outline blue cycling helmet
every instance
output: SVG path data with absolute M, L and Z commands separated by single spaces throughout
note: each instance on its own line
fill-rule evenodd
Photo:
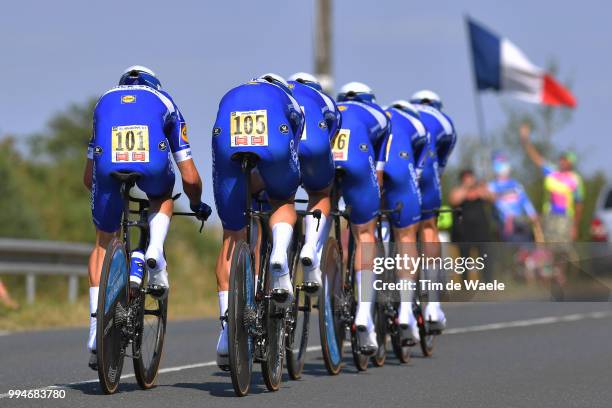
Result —
M 342 87 L 337 97 L 337 101 L 341 102 L 351 100 L 359 101 L 362 102 L 375 103 L 375 97 L 373 92 L 371 88 L 365 84 L 360 82 L 349 82 Z
M 119 81 L 119 85 L 141 85 L 148 86 L 155 89 L 160 90 L 162 87 L 160 82 L 157 78 L 154 72 L 150 69 L 146 67 L 138 65 L 134 65 L 126 69 L 121 77 Z

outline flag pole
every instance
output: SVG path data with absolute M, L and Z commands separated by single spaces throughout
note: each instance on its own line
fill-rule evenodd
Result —
M 480 167 L 480 173 L 486 177 L 490 174 L 488 163 L 490 156 L 489 152 L 490 148 L 489 144 L 490 140 L 486 136 L 485 118 L 484 113 L 481 94 L 478 88 L 474 59 L 474 53 L 471 41 L 469 26 L 469 16 L 465 14 L 464 19 L 466 26 L 466 33 L 468 41 L 469 55 L 470 63 L 472 70 L 473 93 L 475 110 L 480 143 L 483 148 L 479 159 L 475 159 L 481 163 L 474 163 Z

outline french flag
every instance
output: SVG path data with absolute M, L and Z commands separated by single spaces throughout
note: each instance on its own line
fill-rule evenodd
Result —
M 520 49 L 506 38 L 502 38 L 481 25 L 467 17 L 468 27 L 473 59 L 473 64 L 478 90 L 492 89 L 498 91 L 503 91 L 526 101 L 548 105 L 576 107 L 576 100 L 569 90 L 560 84 L 550 75 L 540 68 L 532 64 Z

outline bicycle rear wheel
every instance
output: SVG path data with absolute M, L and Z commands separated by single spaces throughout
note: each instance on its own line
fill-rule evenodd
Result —
M 290 379 L 295 380 L 301 378 L 305 360 L 309 334 L 309 326 L 311 310 L 311 297 L 306 295 L 304 291 L 300 290 L 299 286 L 303 280 L 303 269 L 299 260 L 300 246 L 298 246 L 297 250 L 293 255 L 292 269 L 291 269 L 294 292 L 294 300 L 291 306 L 291 318 L 288 322 L 287 327 L 288 336 L 287 337 L 286 352 L 287 368 Z
M 133 355 L 137 357 L 133 359 L 134 370 L 137 381 L 140 387 L 144 389 L 153 388 L 161 360 L 166 328 L 167 316 L 168 297 L 161 301 L 145 291 L 141 291 L 138 297 L 131 301 L 133 305 L 138 307 L 139 313 L 138 331 L 136 340 L 133 344 Z M 146 280 L 149 276 L 145 273 L 142 287 L 147 288 Z
M 266 298 L 264 302 L 265 311 L 264 315 L 265 335 L 265 357 L 261 362 L 262 374 L 266 387 L 270 391 L 278 391 L 282 380 L 282 376 L 285 347 L 285 313 L 287 313 L 286 306 L 280 306 L 270 298 Z M 266 272 L 265 277 L 266 281 L 264 286 L 266 293 L 270 293 L 271 283 L 271 274 Z
M 118 238 L 113 238 L 107 248 L 103 264 L 100 280 L 97 314 L 97 335 L 96 340 L 98 371 L 100 384 L 104 393 L 111 394 L 116 391 L 120 380 L 125 352 L 125 348 L 127 344 L 122 332 L 123 327 L 126 321 L 128 302 L 128 281 L 129 277 L 127 255 L 123 244 Z
M 433 352 L 435 336 L 429 333 L 428 327 L 428 323 L 429 322 L 425 321 L 422 309 L 422 304 L 418 304 L 416 308 L 415 314 L 417 319 L 417 323 L 419 328 L 420 342 L 421 349 L 424 356 L 427 357 L 431 356 Z
M 243 241 L 239 241 L 234 249 L 231 263 L 229 289 L 228 314 L 228 340 L 230 373 L 234 390 L 237 396 L 244 396 L 248 394 L 250 386 L 253 361 L 253 342 L 249 330 L 256 320 L 254 286 L 254 272 L 251 260 L 251 254 L 248 244 Z
M 343 345 L 345 334 L 345 327 L 342 318 L 342 305 L 344 298 L 343 282 L 345 281 L 344 271 L 337 241 L 333 238 L 329 237 L 322 253 L 322 259 L 321 264 L 323 285 L 318 299 L 319 327 L 320 339 L 325 366 L 329 374 L 336 375 L 341 371 L 343 351 Z

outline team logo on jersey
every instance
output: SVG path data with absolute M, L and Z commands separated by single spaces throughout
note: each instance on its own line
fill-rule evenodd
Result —
M 188 137 L 187 134 L 187 127 L 185 123 L 182 123 L 181 126 L 181 138 L 185 143 L 189 143 Z
M 136 96 L 134 95 L 123 95 L 121 98 L 121 102 L 122 104 L 135 103 L 136 101 Z
M 391 118 L 392 116 L 391 112 L 387 111 L 385 113 L 388 118 Z
M 103 152 L 103 150 L 101 146 L 95 146 L 93 150 L 94 155 L 96 156 L 100 156 Z
M 338 106 L 338 110 L 340 111 L 344 111 L 348 109 L 348 107 L 344 105 L 340 105 L 342 106 Z
M 404 159 L 408 159 L 410 157 L 408 152 L 404 151 L 401 151 L 399 154 L 400 158 Z
M 166 151 L 167 149 L 167 145 L 166 141 L 161 141 L 158 145 L 158 149 L 161 151 Z
M 218 136 L 221 132 L 221 128 L 217 127 L 214 127 L 212 132 L 213 136 Z
M 321 120 L 318 124 L 319 128 L 324 129 L 326 129 L 328 127 L 326 122 L 325 120 Z
M 292 89 L 296 86 L 294 84 L 290 83 L 288 85 L 289 89 Z
M 364 152 L 367 152 L 368 151 L 368 147 L 367 144 L 363 143 L 362 142 L 359 146 L 360 150 Z
M 281 124 L 279 127 L 279 131 L 284 134 L 287 134 L 289 131 L 289 126 L 286 124 Z

